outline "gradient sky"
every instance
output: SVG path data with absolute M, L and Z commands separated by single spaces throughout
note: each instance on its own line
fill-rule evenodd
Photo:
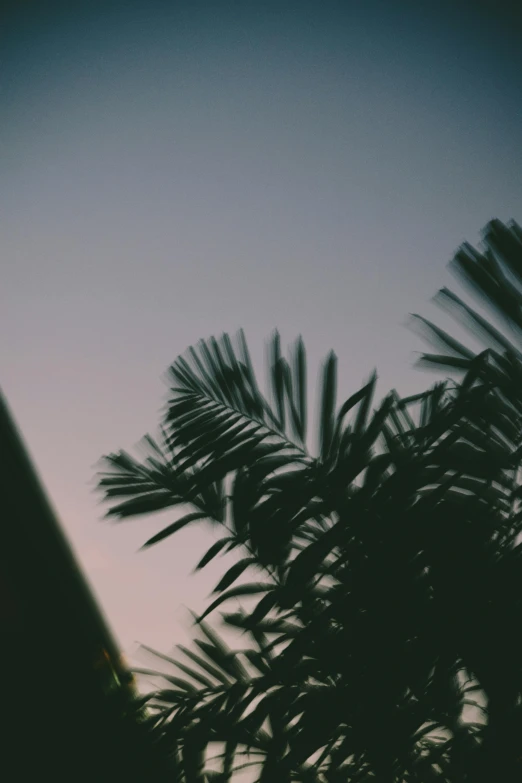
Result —
M 338 353 L 341 393 L 350 394 L 378 367 L 382 394 L 395 385 L 403 394 L 423 389 L 433 378 L 413 369 L 414 354 L 423 344 L 404 327 L 408 312 L 437 313 L 428 300 L 440 286 L 452 282 L 445 265 L 462 240 L 478 241 L 480 229 L 491 217 L 522 220 L 522 60 L 514 25 L 498 15 L 418 10 L 418 4 L 371 2 L 155 2 L 84 7 L 21 3 L 5 17 L 0 103 L 1 186 L 0 382 L 66 531 L 121 644 L 131 655 L 135 639 L 166 651 L 188 635 L 187 606 L 200 610 L 224 562 L 195 577 L 190 572 L 210 537 L 202 529 L 187 530 L 157 548 L 138 554 L 140 544 L 174 514 L 116 525 L 100 521 L 103 511 L 93 491 L 92 476 L 101 454 L 131 447 L 148 431 L 154 431 L 165 391 L 161 376 L 177 355 L 200 338 L 243 327 L 261 368 L 264 340 L 276 326 L 288 344 L 301 332 L 308 347 L 313 382 L 320 358 L 332 347 Z

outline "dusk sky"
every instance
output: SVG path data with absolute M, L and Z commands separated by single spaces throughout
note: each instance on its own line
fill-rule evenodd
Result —
M 189 529 L 143 553 L 138 547 L 177 512 L 118 524 L 100 521 L 105 510 L 93 491 L 96 463 L 103 453 L 131 447 L 147 432 L 154 432 L 167 390 L 161 377 L 175 357 L 200 338 L 243 327 L 262 374 L 264 342 L 276 326 L 287 344 L 302 333 L 309 352 L 310 380 L 314 385 L 320 360 L 332 347 L 339 356 L 340 395 L 352 393 L 378 368 L 380 395 L 395 386 L 403 393 L 419 391 L 434 379 L 412 367 L 422 344 L 405 326 L 410 311 L 447 322 L 428 301 L 440 286 L 454 283 L 445 266 L 462 240 L 478 243 L 481 229 L 490 218 L 522 220 L 522 56 L 514 25 L 499 14 L 418 10 L 422 3 L 350 2 L 151 2 L 107 3 L 103 11 L 70 2 L 68 11 L 28 1 L 7 14 L 3 31 L 0 106 L 1 190 L 0 382 L 57 512 L 120 643 L 131 656 L 136 639 L 166 652 L 189 634 L 186 607 L 200 610 L 223 567 L 223 561 L 193 577 L 190 572 L 211 538 L 202 528 Z

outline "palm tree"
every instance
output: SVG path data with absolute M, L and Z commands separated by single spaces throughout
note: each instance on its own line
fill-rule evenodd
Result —
M 506 225 L 496 219 L 489 222 L 483 231 L 482 249 L 478 250 L 466 243 L 458 250 L 450 264 L 450 269 L 475 299 L 479 309 L 473 308 L 461 297 L 444 286 L 435 297 L 435 302 L 469 331 L 483 346 L 482 352 L 478 353 L 467 347 L 428 320 L 418 315 L 413 316 L 415 325 L 420 328 L 422 334 L 439 347 L 440 353 L 427 353 L 422 356 L 421 365 L 449 371 L 453 374 L 468 371 L 473 364 L 481 364 L 481 378 L 497 389 L 513 405 L 515 417 L 519 414 L 521 402 L 520 386 L 522 334 L 522 228 L 513 221 Z M 493 323 L 487 316 L 488 312 L 493 318 Z
M 491 631 L 498 624 L 507 640 L 513 601 L 504 602 L 516 577 L 514 554 L 506 549 L 515 523 L 513 461 L 518 442 L 497 425 L 508 417 L 507 404 L 489 385 L 481 383 L 482 359 L 471 363 L 461 384 L 439 383 L 424 394 L 404 401 L 393 391 L 373 410 L 376 375 L 338 408 L 336 404 L 336 356 L 331 352 L 321 370 L 317 454 L 311 451 L 307 434 L 306 353 L 300 338 L 287 358 L 283 357 L 277 332 L 270 343 L 269 394 L 259 390 L 243 333 L 234 346 L 229 336 L 202 342 L 170 367 L 171 396 L 164 412 L 160 439 L 146 438 L 148 455 L 141 461 L 122 451 L 108 456 L 98 483 L 116 520 L 177 506 L 191 511 L 145 542 L 150 547 L 190 524 L 212 523 L 222 534 L 198 562 L 199 569 L 223 552 L 237 551 L 239 560 L 223 575 L 199 624 L 206 638 L 195 641 L 198 649 L 181 651 L 196 667 L 179 657 L 169 660 L 184 676 L 166 674 L 168 684 L 153 699 L 164 742 L 178 753 L 180 781 L 229 780 L 245 753 L 260 764 L 259 781 L 298 781 L 464 781 L 473 780 L 485 721 L 465 716 L 480 689 L 491 696 L 487 653 L 483 646 L 482 623 Z M 225 625 L 242 628 L 250 642 L 246 650 L 230 651 L 202 620 L 232 598 L 254 603 L 252 610 L 223 614 Z M 207 767 L 209 745 L 221 744 L 222 766 L 217 770 Z
M 486 645 L 481 680 L 488 683 L 490 737 L 485 749 L 489 758 L 485 767 L 491 775 L 500 768 L 505 758 L 520 754 L 517 749 L 522 731 L 520 708 L 522 689 L 521 645 L 511 638 L 522 617 L 520 539 L 522 517 L 519 499 L 522 494 L 520 478 L 522 390 L 522 228 L 513 221 L 507 225 L 496 219 L 489 222 L 483 232 L 482 248 L 476 249 L 466 242 L 453 257 L 450 268 L 476 301 L 476 308 L 447 288 L 441 289 L 434 300 L 469 331 L 483 345 L 483 351 L 476 352 L 456 340 L 445 331 L 418 315 L 414 318 L 422 333 L 437 346 L 440 353 L 424 353 L 420 365 L 468 374 L 473 366 L 477 372 L 477 382 L 489 390 L 496 416 L 495 426 L 498 436 L 514 445 L 511 469 L 511 487 L 507 489 L 506 497 L 511 507 L 508 526 L 504 534 L 505 554 L 505 591 L 496 598 L 496 626 L 490 630 L 495 636 L 495 643 Z

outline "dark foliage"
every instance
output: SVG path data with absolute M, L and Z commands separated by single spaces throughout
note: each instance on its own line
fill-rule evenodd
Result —
M 421 322 L 443 345 L 443 354 L 424 361 L 462 370 L 460 383 L 439 383 L 417 398 L 402 399 L 393 391 L 375 406 L 375 376 L 339 407 L 336 403 L 336 356 L 330 353 L 321 370 L 316 454 L 308 446 L 305 349 L 300 339 L 285 359 L 277 332 L 271 340 L 268 394 L 260 391 L 242 332 L 235 346 L 228 336 L 203 342 L 175 362 L 170 371 L 172 393 L 163 417 L 161 440 L 146 439 L 149 455 L 141 462 L 122 452 L 108 456 L 98 484 L 110 504 L 109 516 L 119 519 L 177 506 L 185 514 L 146 543 L 148 547 L 189 524 L 211 522 L 221 535 L 199 562 L 200 568 L 223 553 L 237 551 L 237 561 L 222 577 L 202 618 L 195 646 L 166 661 L 174 670 L 150 702 L 162 743 L 177 755 L 179 781 L 228 781 L 243 764 L 252 764 L 259 781 L 329 783 L 378 780 L 384 783 L 515 779 L 517 767 L 518 706 L 522 696 L 521 644 L 518 632 L 522 574 L 520 563 L 520 412 L 518 349 L 484 320 L 482 328 L 495 342 L 492 350 L 475 355 L 425 320 Z M 486 251 L 481 255 L 465 247 L 454 260 L 515 330 L 522 327 L 521 297 L 511 276 L 521 278 L 520 229 L 492 223 L 486 235 Z M 221 606 L 225 624 L 244 631 L 245 649 L 231 651 L 203 618 Z M 447 291 L 443 297 L 465 313 L 473 312 Z M 231 600 L 250 607 L 230 613 Z

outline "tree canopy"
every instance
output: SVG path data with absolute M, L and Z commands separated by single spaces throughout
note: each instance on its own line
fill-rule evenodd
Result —
M 198 620 L 199 632 L 192 649 L 181 647 L 174 658 L 160 655 L 163 682 L 150 701 L 160 742 L 177 760 L 178 779 L 187 783 L 206 780 L 227 783 L 246 764 L 260 783 L 372 781 L 387 783 L 477 780 L 514 779 L 519 769 L 517 742 L 521 735 L 522 659 L 518 628 L 521 616 L 520 479 L 521 354 L 517 345 L 522 327 L 522 230 L 493 220 L 486 229 L 482 251 L 463 246 L 451 264 L 504 327 L 500 329 L 446 288 L 437 298 L 484 339 L 485 350 L 474 352 L 419 315 L 415 320 L 440 347 L 440 354 L 425 354 L 423 363 L 461 373 L 459 379 L 438 382 L 422 394 L 403 400 L 395 390 L 376 401 L 376 375 L 339 405 L 337 398 L 337 357 L 331 352 L 321 366 L 315 451 L 310 447 L 306 350 L 300 338 L 285 355 L 277 331 L 270 340 L 268 390 L 260 391 L 244 335 L 202 341 L 173 363 L 169 375 L 171 389 L 157 438 L 146 437 L 147 456 L 140 460 L 122 451 L 106 456 L 99 482 L 112 518 L 123 519 L 177 506 L 182 516 L 146 542 L 145 547 L 161 542 L 189 524 L 212 524 L 221 534 L 196 565 L 200 569 L 222 553 L 236 552 L 238 558 L 217 583 L 208 607 Z M 230 649 L 209 623 L 218 613 L 226 626 L 243 631 L 241 649 Z

